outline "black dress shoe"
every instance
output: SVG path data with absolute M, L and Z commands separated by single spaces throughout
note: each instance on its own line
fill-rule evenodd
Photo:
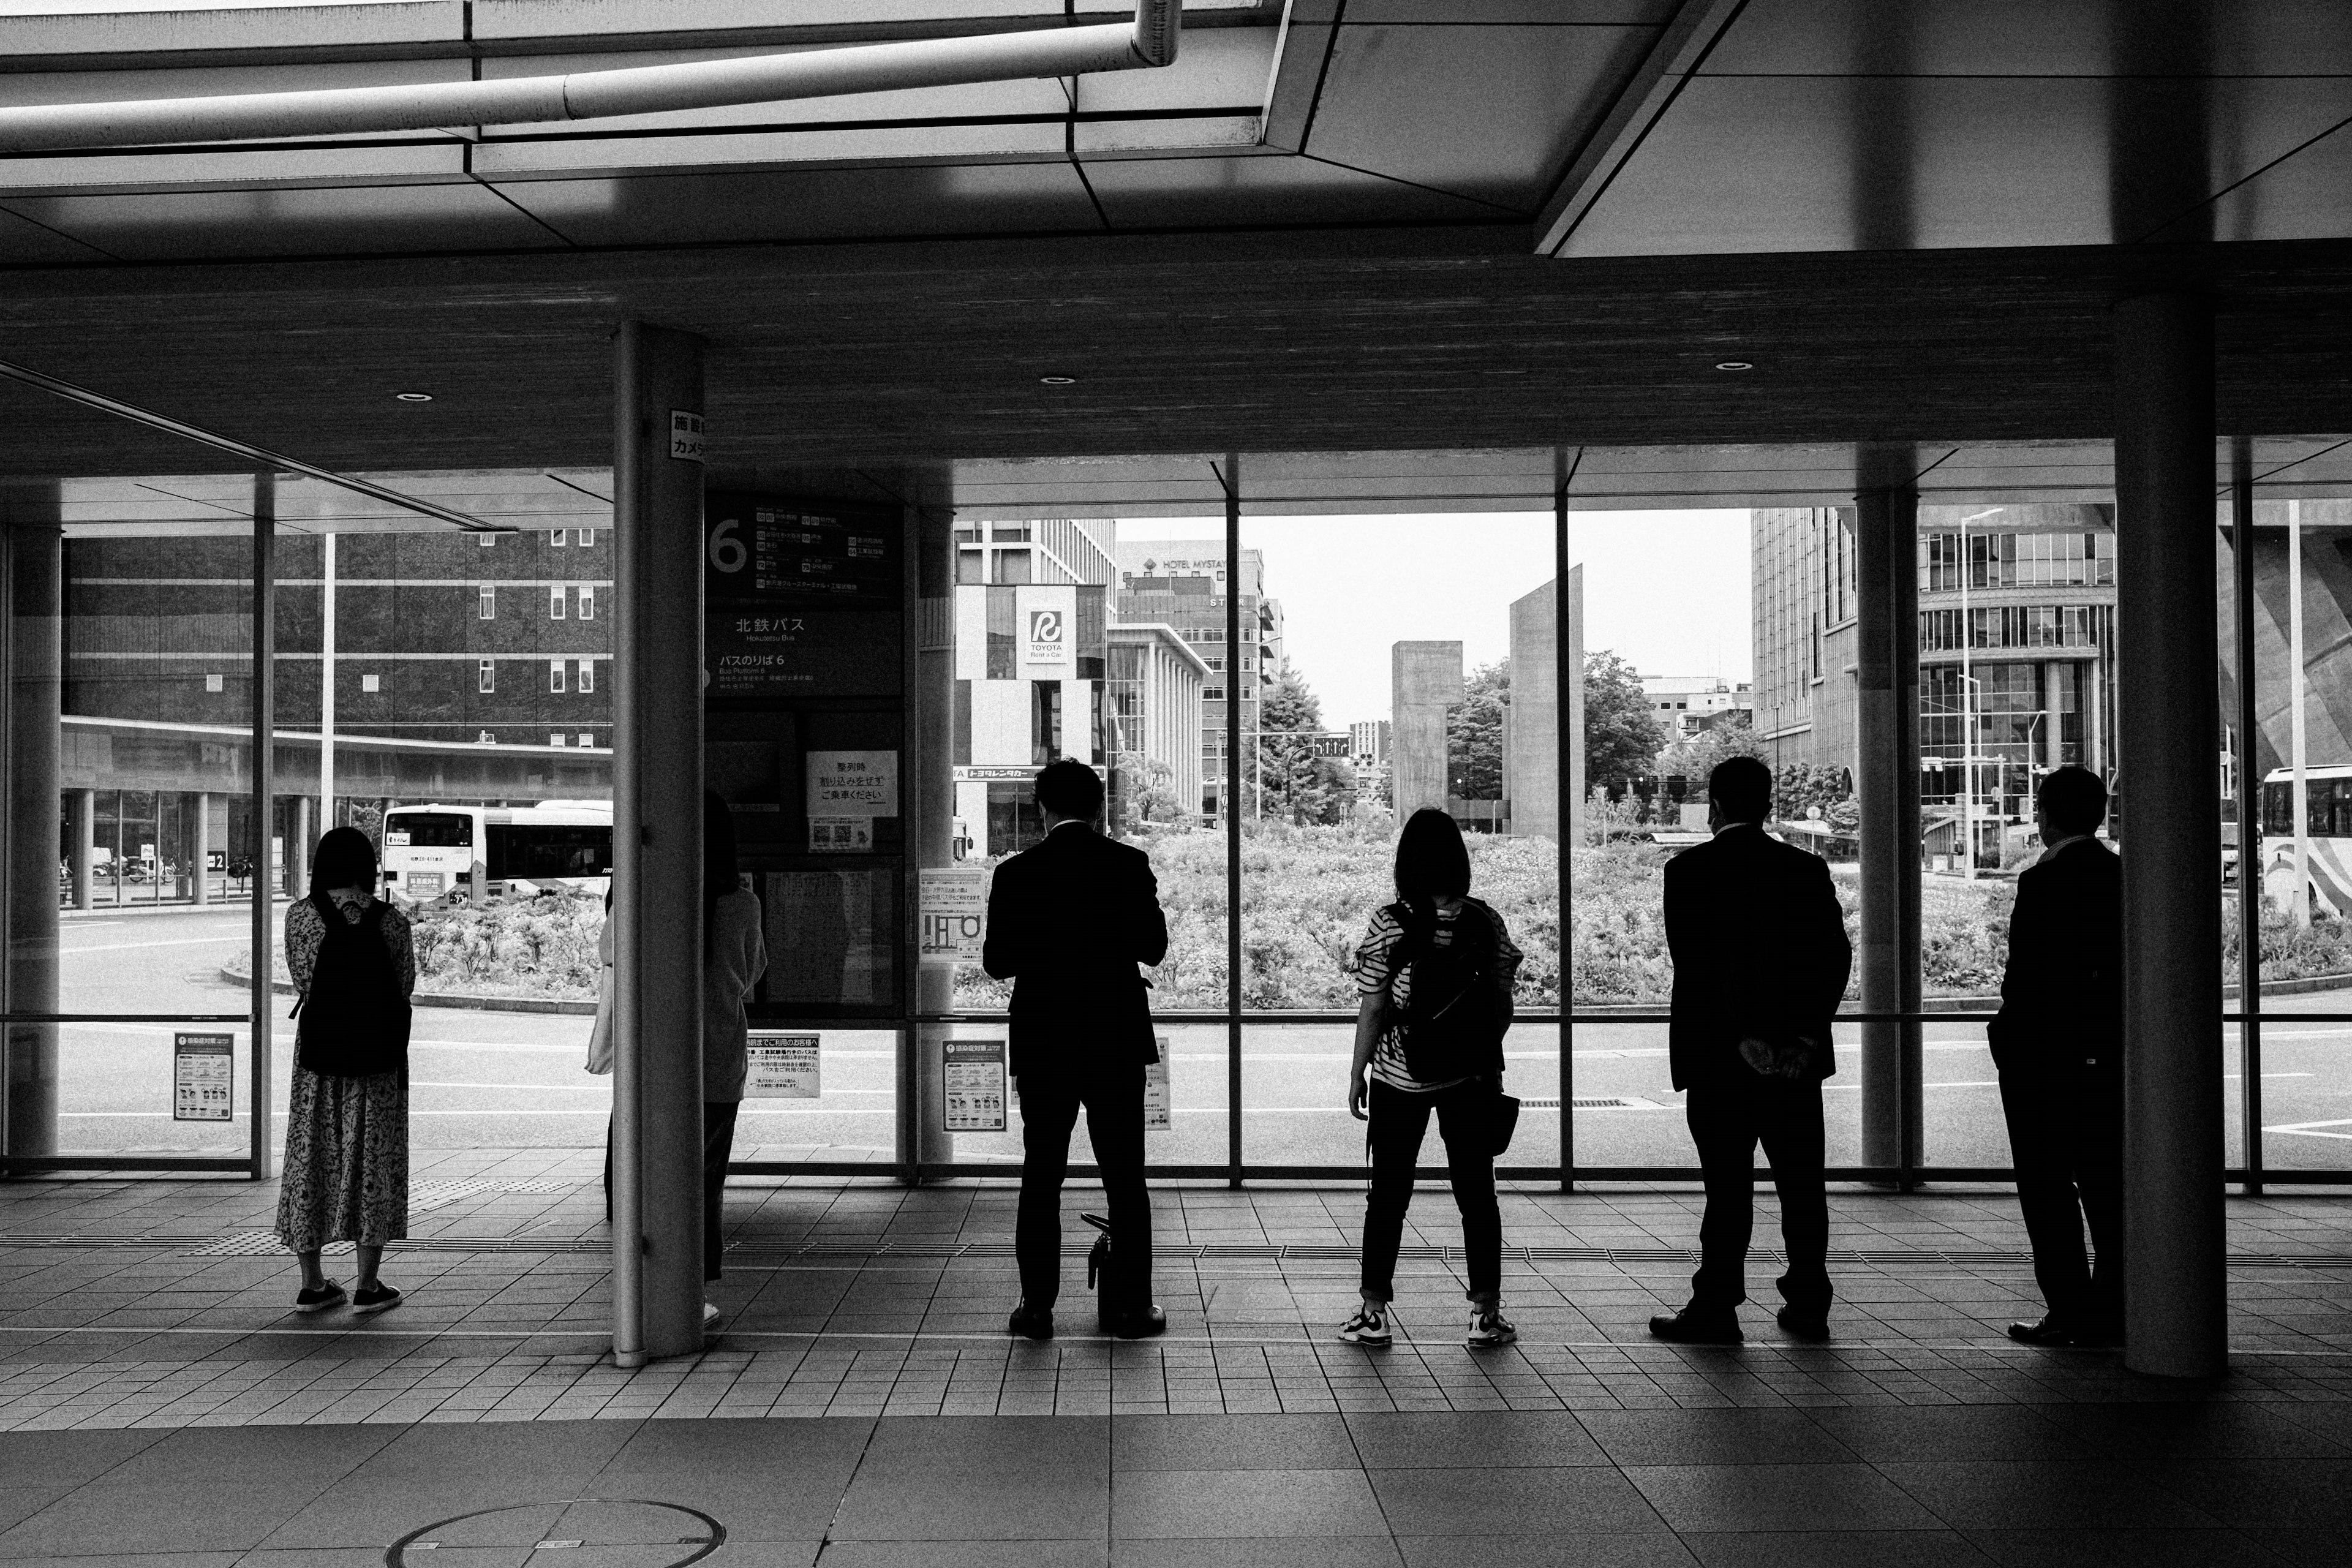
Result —
M 1120 1339 L 1139 1339 L 1155 1336 L 1164 1332 L 1168 1325 L 1165 1311 L 1157 1304 L 1150 1304 L 1118 1315 L 1108 1321 L 1105 1325 L 1108 1331 Z
M 1784 1305 L 1778 1311 L 1777 1320 L 1781 1328 L 1792 1337 L 1802 1341 L 1825 1342 L 1832 1338 L 1826 1309 L 1816 1311 L 1801 1310 L 1790 1305 Z
M 1035 1341 L 1050 1340 L 1054 1334 L 1053 1313 L 1051 1308 L 1033 1308 L 1024 1301 L 1012 1313 L 1008 1327 L 1011 1333 Z
M 1648 1326 L 1653 1336 L 1670 1342 L 1701 1344 L 1739 1344 L 1745 1340 L 1735 1311 L 1729 1310 L 1711 1310 L 1688 1307 L 1675 1314 L 1653 1316 Z
M 2078 1342 L 2074 1330 L 2053 1313 L 2036 1322 L 2012 1322 L 2008 1326 L 2007 1334 L 2013 1340 L 2025 1344 L 2050 1347 L 2070 1346 Z

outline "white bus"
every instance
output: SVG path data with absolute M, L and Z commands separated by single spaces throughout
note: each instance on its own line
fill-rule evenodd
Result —
M 383 864 L 386 888 L 417 902 L 470 896 L 478 866 L 482 871 L 485 897 L 502 895 L 511 882 L 525 881 L 540 887 L 564 885 L 604 889 L 612 872 L 613 807 L 609 802 L 554 800 L 526 807 L 490 807 L 432 805 L 393 806 L 384 815 Z
M 2352 765 L 2306 767 L 2308 863 L 2306 869 L 2314 912 L 2336 918 L 2352 917 Z M 2263 889 L 2267 899 L 2281 908 L 2292 907 L 2294 890 L 2294 772 L 2280 768 L 2264 778 L 2261 805 Z

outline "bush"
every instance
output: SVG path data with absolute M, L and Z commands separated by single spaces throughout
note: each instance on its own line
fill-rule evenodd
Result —
M 604 916 L 601 894 L 561 887 L 528 899 L 495 900 L 483 907 L 443 904 L 407 907 L 420 992 L 594 1000 L 600 963 L 597 944 Z M 230 967 L 250 973 L 248 949 Z M 275 966 L 278 980 L 288 978 L 281 950 Z

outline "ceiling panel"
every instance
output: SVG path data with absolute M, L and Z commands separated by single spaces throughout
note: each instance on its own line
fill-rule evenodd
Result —
M 2352 72 L 2352 7 L 2335 0 L 1751 0 L 1705 64 L 1706 74 L 1804 74 L 2095 76 L 2126 73 L 2301 74 Z
M 2169 83 L 2123 88 L 2060 79 L 1815 79 L 1748 76 L 1691 82 L 1569 239 L 1563 256 L 1629 256 L 1690 253 L 2084 245 L 2133 238 L 2352 115 L 2352 79 L 2218 81 L 2207 85 L 2204 169 L 2117 165 L 2155 156 L 2168 142 L 2144 132 L 2155 121 L 2175 130 L 2195 105 Z
M 37 223 L 0 205 L 0 264 L 73 264 L 108 259 L 104 251 L 47 229 Z
M 1305 151 L 1346 164 L 1524 211 L 1539 205 L 1576 144 L 1602 116 L 1617 88 L 1651 45 L 1655 30 L 1648 27 L 1483 26 L 1358 26 L 1350 10 L 1325 73 Z
M 2151 235 L 2157 241 L 2302 239 L 2352 237 L 2352 127 L 2342 127 L 2219 196 L 2208 206 Z
M 1681 0 L 1348 0 L 1345 20 L 1349 24 L 1406 23 L 1437 26 L 1659 26 L 1670 20 Z
M 562 241 L 482 186 L 469 183 L 126 195 L 18 196 L 8 205 L 24 215 L 126 258 L 282 256 L 552 247 Z
M 1492 220 L 1497 211 L 1488 205 L 1297 155 L 1265 154 L 1250 156 L 1105 161 L 1087 164 L 1088 177 L 1114 227 L 1150 228 L 1202 226 L 1247 226 L 1336 223 Z
M 1099 231 L 1102 225 L 1075 170 L 1066 162 L 633 175 L 599 180 L 501 181 L 499 190 L 576 243 L 591 246 L 824 238 L 883 235 L 953 235 L 996 232 Z

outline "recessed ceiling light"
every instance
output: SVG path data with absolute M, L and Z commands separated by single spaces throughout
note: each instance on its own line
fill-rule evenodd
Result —
M 1049 374 L 1039 377 L 1042 384 L 1052 386 L 1065 386 L 1076 384 L 1077 379 L 1069 375 Z
M 407 403 L 426 403 L 434 400 L 432 394 L 415 391 L 404 391 L 394 395 L 396 400 Z
M 1753 370 L 1756 366 L 1750 362 L 1737 360 L 1728 360 L 1716 363 L 1715 369 L 1723 372 L 1744 372 Z

